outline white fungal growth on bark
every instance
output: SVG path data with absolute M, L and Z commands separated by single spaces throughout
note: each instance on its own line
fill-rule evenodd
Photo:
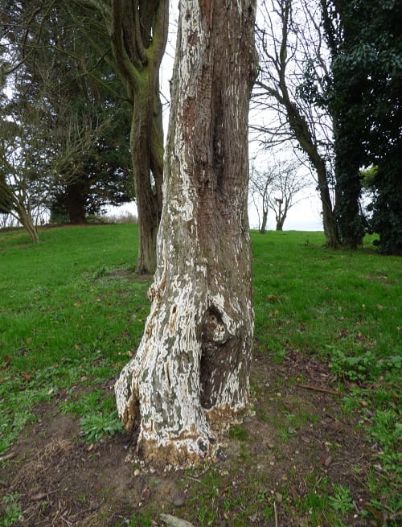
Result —
M 174 93 L 165 163 L 164 203 L 157 243 L 158 268 L 149 293 L 152 303 L 142 339 L 136 354 L 123 370 L 115 386 L 118 413 L 128 429 L 138 428 L 138 450 L 149 462 L 179 465 L 192 463 L 211 455 L 216 447 L 216 433 L 230 422 L 248 404 L 249 388 L 248 379 L 253 328 L 253 313 L 251 303 L 251 276 L 247 210 L 247 133 L 249 49 L 238 38 L 240 24 L 247 22 L 246 32 L 251 40 L 253 20 L 244 21 L 241 8 L 247 0 L 229 0 L 230 13 L 213 0 L 181 0 L 178 55 L 173 83 Z M 225 59 L 225 53 L 234 58 L 235 68 Z M 210 27 L 213 13 L 216 27 Z

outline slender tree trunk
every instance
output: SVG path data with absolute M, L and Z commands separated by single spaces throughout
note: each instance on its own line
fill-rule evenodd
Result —
M 182 0 L 181 5 L 170 126 L 166 157 L 163 209 L 157 248 L 158 266 L 150 293 L 152 304 L 142 340 L 136 355 L 124 369 L 115 387 L 118 411 L 128 430 L 139 425 L 137 452 L 153 463 L 185 464 L 198 461 L 214 452 L 216 432 L 228 425 L 248 404 L 250 359 L 253 329 L 253 314 L 251 302 L 251 262 L 247 204 L 248 167 L 247 125 L 249 101 L 255 66 L 253 35 L 255 6 L 253 0 L 227 0 L 224 6 L 219 0 Z
M 158 70 L 150 66 L 143 76 L 143 84 L 138 89 L 134 100 L 131 133 L 130 140 L 138 211 L 139 241 L 137 270 L 139 274 L 152 273 L 156 270 L 156 241 L 162 208 L 163 154 L 163 140 L 162 107 L 159 93 Z
M 16 207 L 16 212 L 18 216 L 19 221 L 30 236 L 33 243 L 39 243 L 39 237 L 31 215 L 21 204 Z
M 262 234 L 266 233 L 266 229 L 268 213 L 268 210 L 263 210 L 261 226 L 260 227 L 259 232 Z
M 77 224 L 77 225 L 86 223 L 86 212 L 85 208 L 86 196 L 86 192 L 85 186 L 79 181 L 75 181 L 68 184 L 66 190 L 64 202 L 64 205 L 69 218 L 70 224 Z
M 8 186 L 4 175 L 0 174 L 0 213 L 6 214 L 11 213 L 13 217 L 18 219 L 21 224 L 29 234 L 33 243 L 37 243 L 39 240 L 38 234 L 29 210 L 26 209 L 22 201 L 19 201 L 17 197 L 13 193 Z
M 336 219 L 331 200 L 328 182 L 328 175 L 324 160 L 320 156 L 315 146 L 310 138 L 306 139 L 300 134 L 296 133 L 296 136 L 301 146 L 308 156 L 309 159 L 316 172 L 317 176 L 319 193 L 322 206 L 323 222 L 324 235 L 325 235 L 327 248 L 338 248 L 340 244 Z M 306 123 L 305 125 L 306 131 L 308 131 Z M 297 128 L 295 124 L 294 126 L 297 131 Z
M 283 231 L 283 229 L 284 219 L 277 219 L 276 226 L 276 231 Z
M 332 205 L 328 183 L 328 179 L 324 161 L 317 159 L 313 163 L 314 167 L 315 165 L 318 181 L 320 198 L 322 203 L 323 225 L 327 248 L 338 248 L 340 244 L 336 219 Z
M 302 149 L 307 155 L 310 162 L 316 171 L 323 214 L 323 226 L 326 239 L 326 245 L 331 248 L 335 248 L 339 247 L 339 237 L 335 214 L 332 206 L 328 181 L 328 175 L 324 159 L 320 155 L 316 144 L 305 118 L 294 103 L 290 99 L 284 77 L 282 80 L 282 92 L 284 96 L 284 102 L 287 112 L 289 124 L 294 133 L 296 138 Z

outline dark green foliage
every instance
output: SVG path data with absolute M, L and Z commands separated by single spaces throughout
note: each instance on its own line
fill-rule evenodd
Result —
M 8 187 L 6 181 L 4 174 L 0 173 L 0 214 L 5 214 L 9 213 L 12 207 L 12 197 L 10 196 L 10 192 Z
M 373 231 L 380 233 L 379 246 L 382 253 L 389 254 L 395 254 L 402 255 L 402 143 L 393 154 L 391 151 L 381 164 L 373 180 L 372 187 L 374 190 L 374 198 L 373 203 L 369 206 L 372 213 L 371 227 Z
M 402 173 L 402 2 L 377 0 L 341 2 L 334 0 L 321 0 L 326 37 L 332 53 L 332 75 L 327 103 L 336 119 L 335 124 L 337 168 L 337 206 L 341 232 L 345 228 L 358 235 L 362 226 L 357 219 L 356 199 L 360 184 L 357 171 L 359 167 L 377 165 L 378 171 L 373 183 L 374 199 L 370 208 L 372 212 L 371 229 L 380 234 L 379 244 L 381 252 L 399 254 L 402 246 Z
M 327 87 L 326 95 L 322 98 L 321 103 L 327 106 L 332 118 L 334 130 L 335 176 L 336 181 L 335 188 L 336 197 L 335 202 L 335 211 L 339 233 L 342 245 L 347 247 L 354 248 L 361 244 L 364 233 L 363 220 L 360 213 L 359 203 L 361 192 L 361 184 L 359 170 L 362 163 L 363 150 L 359 133 L 359 127 L 361 120 L 361 86 L 365 78 L 364 72 L 352 69 L 349 63 L 347 68 L 338 67 L 343 57 L 350 51 L 352 33 L 348 30 L 343 5 L 331 0 L 321 0 L 325 36 L 331 53 L 331 75 L 326 79 Z
M 132 199 L 129 145 L 130 113 L 128 105 L 119 94 L 120 81 L 108 62 L 107 53 L 110 47 L 103 23 L 97 23 L 96 16 L 83 27 L 74 20 L 79 13 L 79 8 L 71 12 L 68 5 L 60 1 L 48 3 L 39 0 L 18 2 L 9 0 L 7 6 L 8 15 L 5 20 L 2 56 L 8 76 L 8 86 L 13 88 L 10 98 L 2 98 L 3 119 L 16 121 L 23 132 L 23 145 L 17 167 L 20 172 L 22 166 L 30 171 L 26 191 L 32 202 L 32 197 L 59 215 L 68 217 L 71 222 L 83 222 L 87 214 L 98 214 L 105 204 L 118 204 Z M 95 39 L 100 45 L 95 51 L 88 43 L 88 39 Z
M 345 111 L 346 115 L 338 118 L 338 127 L 336 127 L 335 140 L 335 174 L 336 178 L 335 191 L 335 213 L 341 242 L 344 247 L 355 248 L 361 244 L 364 234 L 364 219 L 361 213 L 359 202 L 361 194 L 361 182 L 359 169 L 361 164 L 361 149 L 358 138 L 350 129 L 351 125 L 353 126 L 353 119 Z M 351 136 L 354 138 L 352 143 Z
M 129 122 L 127 113 L 124 107 L 120 112 L 114 107 L 112 116 L 106 114 L 111 111 L 104 112 L 107 125 L 101 129 L 100 134 L 81 154 L 80 165 L 80 170 L 62 179 L 59 185 L 55 185 L 50 195 L 51 222 L 58 223 L 68 221 L 72 223 L 84 223 L 87 216 L 100 214 L 105 204 L 118 205 L 132 199 L 134 193 L 131 182 L 130 158 L 128 149 L 129 139 Z M 94 111 L 102 117 L 102 107 L 95 107 Z

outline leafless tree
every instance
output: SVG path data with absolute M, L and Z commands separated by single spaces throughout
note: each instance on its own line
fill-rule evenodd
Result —
M 327 51 L 321 38 L 315 20 L 314 4 L 308 0 L 263 0 L 260 6 L 257 31 L 257 43 L 260 59 L 260 72 L 256 85 L 253 101 L 254 109 L 265 110 L 269 121 L 251 125 L 253 130 L 264 145 L 271 147 L 288 143 L 304 155 L 314 172 L 322 205 L 324 230 L 328 247 L 338 247 L 339 241 L 331 196 L 332 180 L 332 123 L 329 115 L 317 104 L 311 104 L 311 98 L 320 96 L 320 83 L 324 82 L 327 65 Z M 311 90 L 317 92 L 312 95 Z
M 7 214 L 14 218 L 23 226 L 30 236 L 33 243 L 39 242 L 37 230 L 33 218 L 35 203 L 32 181 L 34 168 L 30 166 L 30 161 L 25 154 L 24 145 L 24 133 L 17 122 L 6 120 L 0 120 L 0 213 Z
M 298 198 L 301 191 L 306 189 L 310 184 L 310 182 L 300 169 L 300 164 L 293 161 L 277 161 L 272 167 L 273 176 L 268 197 L 269 208 L 274 212 L 276 221 L 276 231 L 282 231 L 285 220 L 290 209 L 303 198 Z
M 255 166 L 251 166 L 249 189 L 249 194 L 257 213 L 259 221 L 259 231 L 262 235 L 266 232 L 269 208 L 269 196 L 272 182 L 274 177 L 272 171 L 268 169 L 262 170 L 258 170 Z
M 261 233 L 265 233 L 266 229 L 269 208 L 274 212 L 276 223 L 276 230 L 281 231 L 289 211 L 294 205 L 300 201 L 299 197 L 301 191 L 307 188 L 312 183 L 303 172 L 303 166 L 296 160 L 277 160 L 273 159 L 263 170 L 252 169 L 250 179 L 250 189 L 260 220 L 260 224 L 259 229 Z

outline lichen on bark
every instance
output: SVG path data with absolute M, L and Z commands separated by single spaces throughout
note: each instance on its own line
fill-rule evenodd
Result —
M 255 5 L 252 0 L 230 0 L 224 5 L 216 0 L 181 0 L 169 133 L 165 157 L 164 201 L 157 245 L 157 269 L 150 293 L 152 304 L 142 340 L 135 356 L 123 370 L 116 384 L 117 410 L 127 428 L 138 430 L 137 452 L 149 462 L 156 464 L 184 465 L 194 463 L 213 455 L 221 433 L 249 404 L 249 375 L 253 330 L 253 313 L 251 301 L 251 264 L 249 230 L 247 214 L 248 152 L 247 136 L 249 99 L 255 70 L 253 33 Z

